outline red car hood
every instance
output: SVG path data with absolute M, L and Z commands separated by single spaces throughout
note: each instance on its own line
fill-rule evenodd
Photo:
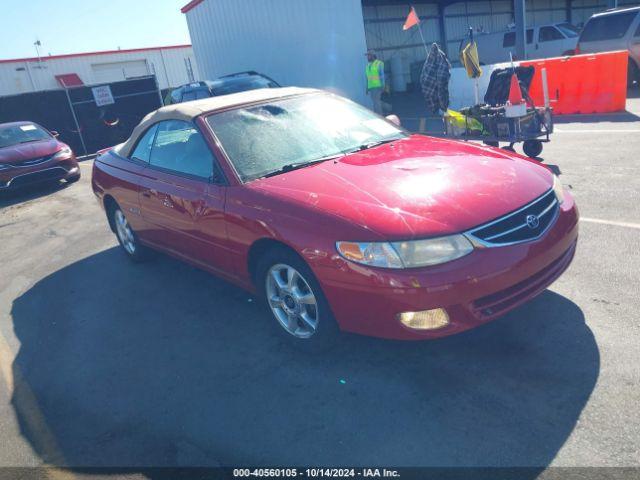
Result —
M 0 148 L 0 163 L 8 163 L 32 159 L 45 156 L 50 155 L 58 151 L 62 148 L 62 144 L 54 139 L 48 139 L 39 141 L 20 144 L 2 148 Z
M 251 182 L 248 187 L 340 217 L 391 240 L 444 235 L 464 231 L 510 212 L 533 200 L 551 188 L 553 183 L 552 173 L 547 169 L 526 158 L 484 146 L 415 135 L 407 139 L 346 156 L 335 162 L 331 161 Z

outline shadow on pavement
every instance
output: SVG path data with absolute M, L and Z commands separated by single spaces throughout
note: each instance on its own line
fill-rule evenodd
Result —
M 51 182 L 25 187 L 18 190 L 8 191 L 0 191 L 0 208 L 7 207 L 49 195 L 72 185 L 64 181 L 59 181 L 57 182 Z
M 579 307 L 564 297 L 549 291 L 511 314 L 474 331 L 432 342 L 404 343 L 345 335 L 331 352 L 313 356 L 285 346 L 263 308 L 246 293 L 210 275 L 163 256 L 145 265 L 133 265 L 114 247 L 65 267 L 38 282 L 12 304 L 12 319 L 21 347 L 13 365 L 15 387 L 12 402 L 23 434 L 45 463 L 73 467 L 127 467 L 144 473 L 146 466 L 288 465 L 483 466 L 548 466 L 568 438 L 594 387 L 599 373 L 599 351 Z
M 558 115 L 553 118 L 555 124 L 578 123 L 589 123 L 612 122 L 616 123 L 621 122 L 639 122 L 640 118 L 639 116 L 627 111 L 622 112 L 617 112 L 597 114 L 582 114 Z

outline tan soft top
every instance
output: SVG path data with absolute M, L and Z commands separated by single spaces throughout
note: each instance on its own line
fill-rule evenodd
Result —
M 142 134 L 153 124 L 163 120 L 178 120 L 191 121 L 202 114 L 239 105 L 263 101 L 307 93 L 318 92 L 318 90 L 292 87 L 284 88 L 269 88 L 246 91 L 227 95 L 218 96 L 175 104 L 162 107 L 146 115 L 134 129 L 128 140 L 114 147 L 115 152 L 123 156 L 128 157 L 138 138 Z

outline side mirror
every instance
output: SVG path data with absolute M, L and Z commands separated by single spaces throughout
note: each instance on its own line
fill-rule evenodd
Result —
M 392 123 L 398 126 L 401 126 L 401 124 L 400 120 L 398 116 L 394 114 L 392 114 L 385 117 L 385 118 Z
M 53 136 L 57 138 L 59 135 L 59 133 L 57 131 L 53 130 L 49 132 L 53 135 Z

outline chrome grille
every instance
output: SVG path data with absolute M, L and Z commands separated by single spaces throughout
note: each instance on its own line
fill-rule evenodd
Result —
M 14 167 L 28 167 L 40 164 L 45 162 L 51 159 L 53 155 L 48 155 L 48 156 L 31 159 L 21 161 L 17 162 L 12 162 L 10 165 Z
M 541 237 L 554 222 L 558 214 L 559 204 L 552 189 L 525 206 L 515 211 L 488 223 L 475 228 L 466 233 L 469 237 L 486 246 L 501 246 L 531 241 Z

